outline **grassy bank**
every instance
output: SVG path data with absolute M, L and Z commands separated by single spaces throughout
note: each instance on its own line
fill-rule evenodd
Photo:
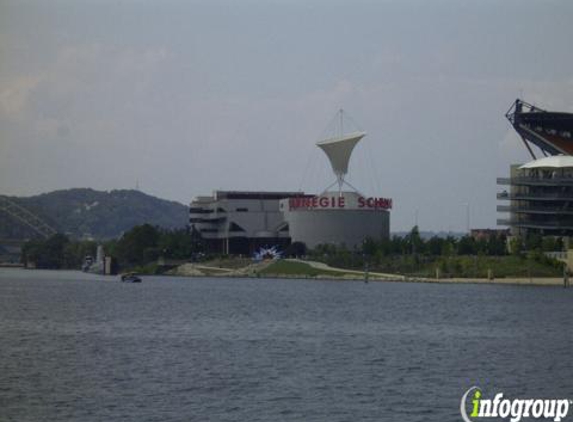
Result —
M 435 279 L 438 274 L 441 279 L 455 278 L 482 279 L 490 277 L 498 278 L 563 277 L 563 263 L 540 255 L 527 257 L 523 256 L 460 256 L 438 257 L 418 257 L 406 255 L 396 257 L 385 257 L 383 261 L 376 263 L 368 263 L 369 273 L 394 274 L 409 277 Z M 323 259 L 322 262 L 337 269 L 317 267 L 302 261 L 281 260 L 254 265 L 252 260 L 243 258 L 232 258 L 211 260 L 193 264 L 195 275 L 201 274 L 207 276 L 238 276 L 321 278 L 357 278 L 364 272 L 364 261 L 343 266 L 334 259 Z M 162 274 L 173 267 L 162 267 L 155 264 L 149 264 L 144 266 L 132 267 L 129 270 L 142 274 Z
M 274 262 L 259 272 L 260 276 L 289 276 L 312 277 L 331 277 L 338 278 L 349 275 L 349 273 L 325 270 L 326 269 L 315 268 L 306 263 L 280 260 L 275 262 Z
M 398 274 L 417 277 L 435 278 L 438 270 L 441 278 L 486 278 L 491 274 L 494 278 L 515 277 L 562 277 L 564 263 L 541 255 L 529 256 L 481 256 L 477 255 L 471 256 L 467 255 L 459 256 L 441 256 L 435 257 L 423 256 L 403 255 L 386 257 L 375 259 L 366 259 L 370 272 Z M 342 262 L 334 257 L 315 257 L 315 259 L 337 268 L 345 268 L 360 271 L 364 269 L 364 258 L 360 256 L 351 261 Z
M 409 273 L 425 277 L 435 277 L 437 269 L 441 277 L 482 278 L 486 278 L 490 275 L 496 278 L 515 277 L 559 277 L 563 275 L 563 263 L 543 256 L 534 258 L 530 257 L 512 256 L 455 256 L 453 257 L 441 257 L 429 262 L 421 262 L 418 270 L 414 267 L 409 268 Z

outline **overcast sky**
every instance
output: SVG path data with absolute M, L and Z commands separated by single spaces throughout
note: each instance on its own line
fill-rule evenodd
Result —
M 72 187 L 90 187 L 100 190 L 140 187 L 144 192 L 187 204 L 194 195 L 210 194 L 213 189 L 246 190 L 303 190 L 316 193 L 334 181 L 324 154 L 314 145 L 341 106 L 368 135 L 356 148 L 350 164 L 349 181 L 367 195 L 390 197 L 395 201 L 390 223 L 392 231 L 411 229 L 418 209 L 418 222 L 422 230 L 465 230 L 467 202 L 471 208 L 471 227 L 496 227 L 496 177 L 507 175 L 509 164 L 528 161 L 528 154 L 503 115 L 518 96 L 545 109 L 573 111 L 572 1 L 489 0 L 471 1 L 260 0 L 228 1 L 0 1 L 0 194 L 29 195 Z

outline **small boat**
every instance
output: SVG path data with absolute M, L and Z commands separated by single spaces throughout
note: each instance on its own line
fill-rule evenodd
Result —
M 82 271 L 84 272 L 88 272 L 88 271 L 93 264 L 93 258 L 91 255 L 87 255 L 84 257 L 84 261 L 82 265 Z
M 143 280 L 134 273 L 127 273 L 121 275 L 121 280 L 122 282 L 131 283 L 141 283 L 142 281 Z

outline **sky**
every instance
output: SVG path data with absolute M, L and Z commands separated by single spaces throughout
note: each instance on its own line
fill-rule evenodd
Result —
M 324 154 L 315 145 L 340 107 L 368 134 L 355 149 L 350 164 L 349 182 L 367 196 L 392 197 L 391 231 L 408 230 L 417 222 L 421 230 L 465 231 L 469 207 L 471 228 L 496 228 L 496 177 L 506 176 L 512 163 L 528 162 L 530 157 L 504 115 L 517 97 L 544 109 L 573 112 L 573 56 L 571 52 L 573 4 L 570 0 L 448 0 L 315 0 L 108 1 L 83 0 L 55 1 L 0 0 L 0 194 L 25 196 L 74 187 L 89 187 L 100 190 L 133 189 L 188 204 L 193 196 L 209 194 L 216 189 L 320 192 L 335 180 Z

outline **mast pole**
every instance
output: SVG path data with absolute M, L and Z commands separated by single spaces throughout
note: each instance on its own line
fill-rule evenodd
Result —
M 342 188 L 344 181 L 344 176 L 343 174 L 339 174 L 338 176 L 337 174 L 339 189 L 339 198 L 342 197 Z M 339 111 L 340 117 L 340 137 L 344 137 L 343 122 L 343 115 L 344 111 L 341 107 Z

